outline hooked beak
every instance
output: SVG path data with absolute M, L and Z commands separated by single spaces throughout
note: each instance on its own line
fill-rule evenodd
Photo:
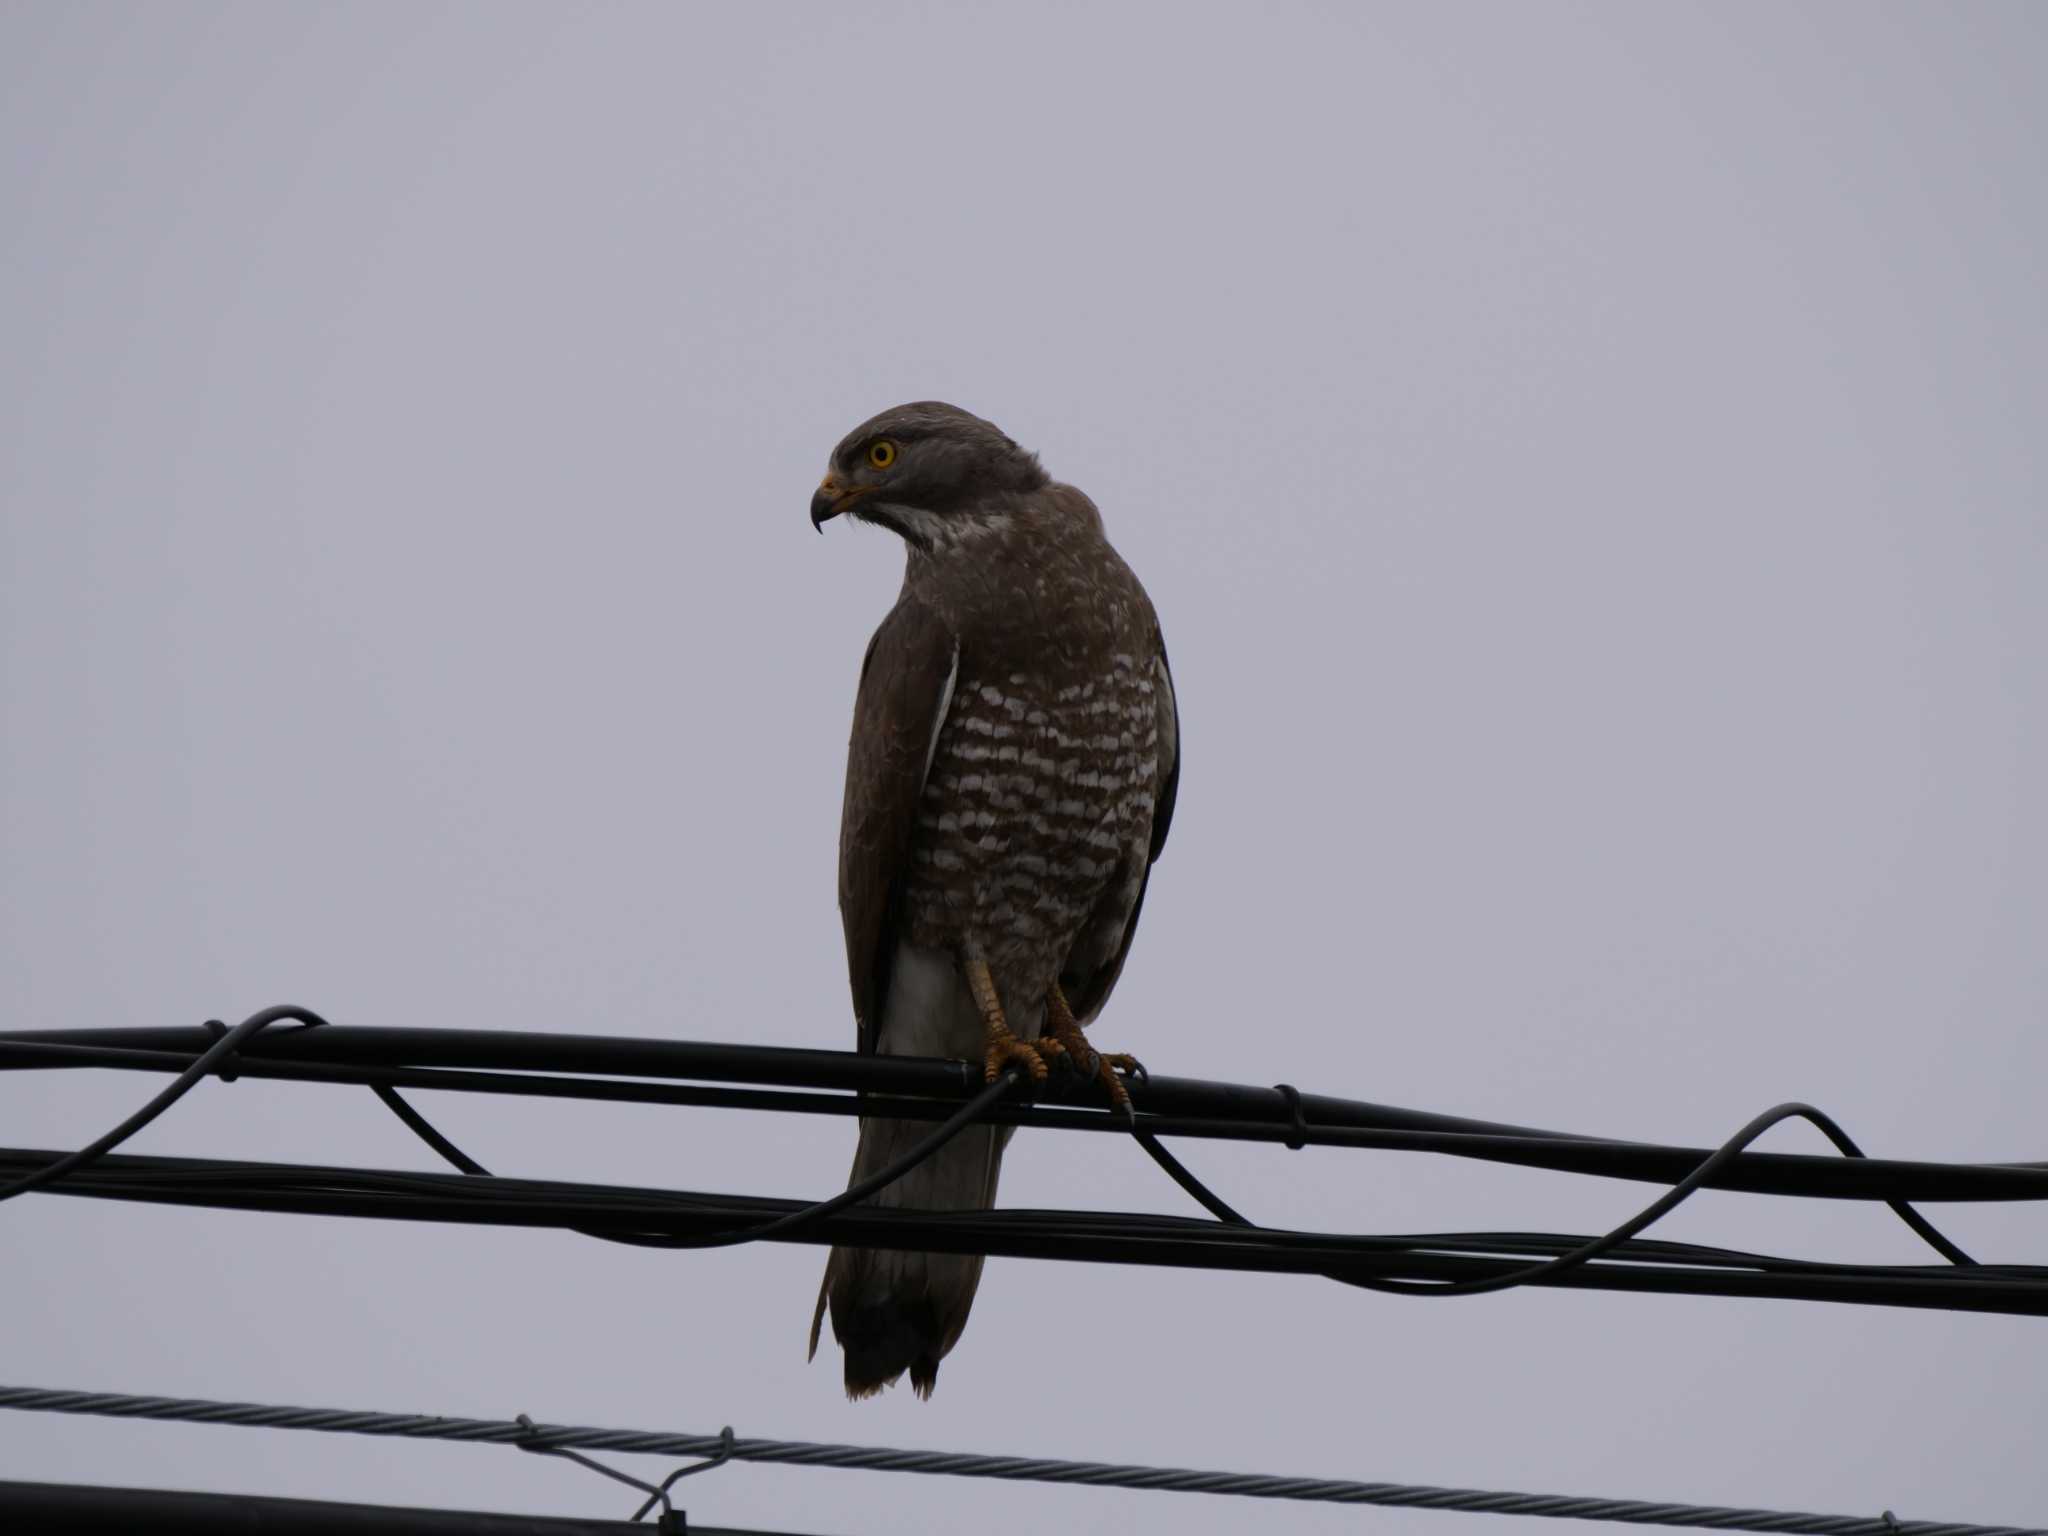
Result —
M 828 474 L 815 492 L 810 505 L 810 521 L 821 534 L 825 522 L 845 511 L 857 500 L 872 492 L 873 486 L 846 487 L 835 475 Z

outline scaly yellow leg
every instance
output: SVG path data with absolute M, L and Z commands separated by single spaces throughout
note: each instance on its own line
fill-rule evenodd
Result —
M 1045 1081 L 1048 1069 L 1042 1052 L 1034 1043 L 1021 1040 L 1008 1027 L 1000 997 L 986 962 L 977 955 L 963 958 L 963 970 L 985 1028 L 984 1080 L 992 1084 L 1011 1062 L 1024 1066 L 1036 1084 Z
M 1041 1045 L 1054 1045 L 1085 1073 L 1105 1085 L 1115 1108 L 1127 1114 L 1133 1113 L 1130 1097 L 1119 1072 L 1136 1072 L 1141 1070 L 1135 1057 L 1121 1053 L 1100 1053 L 1090 1046 L 1056 980 L 1048 992 L 1046 1003 L 1046 1039 Z

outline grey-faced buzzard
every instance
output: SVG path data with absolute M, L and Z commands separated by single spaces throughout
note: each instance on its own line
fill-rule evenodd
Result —
M 814 525 L 843 513 L 899 534 L 908 550 L 899 598 L 869 643 L 855 703 L 842 820 L 838 891 L 861 1051 L 983 1060 L 988 1081 L 1013 1062 L 1042 1081 L 1048 1060 L 1062 1058 L 1099 1078 L 1120 1105 L 1129 1100 L 1115 1069 L 1130 1058 L 1098 1055 L 1081 1035 L 1116 985 L 1169 824 L 1180 767 L 1174 692 L 1158 621 L 1141 583 L 1106 540 L 1097 508 L 990 423 L 950 405 L 924 401 L 883 412 L 840 441 L 810 508 Z M 835 1248 L 827 1266 L 809 1341 L 814 1355 L 828 1306 L 851 1397 L 869 1396 L 908 1372 L 918 1395 L 929 1396 L 940 1362 L 961 1335 L 981 1273 L 980 1256 Z M 928 1209 L 979 1209 L 992 1205 L 1008 1128 L 973 1126 L 875 1199 L 878 1204 Z M 864 1118 L 852 1176 L 856 1181 L 901 1156 L 930 1126 Z

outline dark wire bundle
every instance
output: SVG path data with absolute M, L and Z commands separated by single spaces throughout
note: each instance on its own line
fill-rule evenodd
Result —
M 484 1031 L 339 1028 L 291 1006 L 263 1010 L 235 1028 L 41 1031 L 0 1035 L 0 1068 L 119 1067 L 177 1073 L 168 1088 L 121 1125 L 73 1154 L 0 1149 L 0 1200 L 36 1187 L 79 1196 L 223 1208 L 570 1229 L 610 1241 L 681 1249 L 786 1241 L 1303 1274 L 1396 1294 L 1465 1295 L 1528 1284 L 1696 1294 L 1763 1296 L 2048 1315 L 2048 1267 L 1976 1264 L 1905 1202 L 2048 1199 L 2048 1165 L 1952 1164 L 1870 1159 L 1821 1111 L 1794 1103 L 1765 1112 L 1713 1151 L 1590 1138 L 1274 1089 L 1145 1076 L 1130 1084 L 1137 1113 L 1129 1119 L 1072 1103 L 1024 1102 L 1010 1077 L 986 1086 L 966 1063 L 708 1043 Z M 491 1176 L 398 1094 L 403 1088 L 881 1116 L 936 1122 L 933 1132 L 894 1165 L 821 1203 Z M 1631 1220 L 1596 1238 L 1541 1233 L 1327 1234 L 1259 1228 L 1186 1170 L 1158 1140 L 1163 1135 L 1425 1151 L 1671 1185 Z M 917 1212 L 860 1205 L 970 1124 L 987 1121 L 1129 1134 L 1217 1219 L 1063 1211 Z M 420 1174 L 221 1160 L 112 1156 L 112 1151 L 209 1074 L 365 1084 L 461 1174 Z M 1639 1238 L 1637 1234 L 1702 1187 L 1886 1202 L 1947 1262 L 1936 1265 L 1841 1265 Z M 1814 1122 L 1844 1154 L 1838 1158 L 1747 1151 L 1763 1132 L 1791 1117 Z M 706 1084 L 784 1084 L 784 1092 Z

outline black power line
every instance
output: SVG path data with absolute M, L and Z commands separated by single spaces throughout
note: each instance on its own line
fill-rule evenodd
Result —
M 256 1014 L 234 1030 L 43 1032 L 0 1039 L 0 1057 L 37 1064 L 143 1065 L 180 1074 L 151 1104 L 77 1154 L 0 1151 L 0 1168 L 24 1169 L 0 1197 L 39 1186 L 74 1195 L 259 1210 L 568 1228 L 592 1236 L 649 1246 L 695 1248 L 759 1241 L 800 1241 L 1311 1274 L 1399 1294 L 1464 1295 L 1527 1284 L 1814 1299 L 2048 1315 L 2048 1269 L 1975 1264 L 1883 1184 L 1855 1194 L 1885 1200 L 1951 1267 L 1836 1265 L 1638 1239 L 1635 1235 L 1700 1188 L 1735 1181 L 1754 1139 L 1785 1118 L 1808 1118 L 1832 1138 L 1847 1160 L 1778 1158 L 1776 1172 L 1804 1184 L 1815 1170 L 1869 1167 L 1846 1133 L 1810 1105 L 1786 1104 L 1757 1118 L 1716 1150 L 1649 1148 L 1303 1095 L 1286 1084 L 1271 1090 L 1139 1077 L 1144 1113 L 1114 1120 L 1223 1224 L 1166 1217 L 1052 1211 L 931 1213 L 858 1206 L 977 1118 L 1009 1115 L 1014 1078 L 979 1086 L 967 1064 L 722 1045 L 468 1031 L 338 1031 L 303 1009 L 282 1006 Z M 317 1054 L 476 1060 L 519 1068 L 538 1058 L 569 1072 L 640 1070 L 774 1081 L 912 1083 L 944 1091 L 943 1122 L 898 1162 L 840 1194 L 815 1204 L 532 1180 L 494 1180 L 395 1092 L 394 1079 L 433 1088 L 452 1072 L 474 1087 L 472 1069 L 289 1060 L 309 1047 Z M 1417 1138 L 1515 1162 L 1563 1148 L 1598 1157 L 1634 1151 L 1687 1159 L 1666 1195 L 1597 1239 L 1514 1232 L 1379 1236 L 1288 1232 L 1257 1228 L 1180 1165 L 1157 1140 L 1181 1118 L 1152 1106 L 1203 1107 L 1253 1125 L 1264 1094 L 1285 1108 L 1284 1141 L 1299 1148 L 1322 1132 L 1321 1114 L 1395 1124 L 1333 1127 L 1379 1137 Z M 107 1155 L 206 1075 L 281 1068 L 364 1082 L 464 1177 Z M 2027 1165 L 1912 1165 L 1884 1170 L 1912 1182 L 1961 1175 L 2027 1183 L 2044 1171 Z M 872 1116 L 891 1116 L 919 1101 L 866 1094 L 843 1101 Z M 250 1055 L 262 1030 L 288 1018 L 309 1027 L 264 1038 L 265 1057 Z M 1102 1112 L 1055 1107 L 1040 1112 L 1103 1122 Z M 492 1082 L 530 1082 L 498 1072 Z
M 0 1481 L 0 1526 L 17 1532 L 60 1533 L 64 1536 L 219 1536 L 226 1531 L 238 1536 L 632 1536 L 646 1536 L 650 1526 L 621 1521 L 346 1503 L 238 1494 Z M 689 1536 L 778 1536 L 773 1533 L 691 1524 Z
M 1531 1263 L 1568 1256 L 1591 1238 L 1541 1233 L 1329 1234 L 1234 1226 L 1191 1217 L 1004 1208 L 978 1212 L 926 1212 L 858 1205 L 819 1217 L 812 1205 L 792 1200 L 567 1182 L 205 1159 L 114 1156 L 66 1177 L 50 1193 L 194 1207 L 569 1230 L 696 1246 L 799 1218 L 767 1240 L 1268 1273 L 1325 1275 L 1346 1280 L 1451 1283 L 1497 1280 Z M 1596 1257 L 1532 1281 L 1543 1286 L 1846 1302 L 2048 1316 L 2048 1268 L 1992 1265 L 1880 1266 L 1826 1264 L 1696 1245 L 1631 1239 Z M 0 1175 L 42 1165 L 49 1152 L 0 1148 Z
M 738 1044 L 502 1031 L 331 1026 L 261 1035 L 246 1041 L 226 1075 L 462 1092 L 944 1121 L 959 1101 L 982 1091 L 979 1069 L 960 1062 Z M 1673 1184 L 1693 1173 L 1713 1149 L 1637 1142 L 1513 1125 L 1274 1088 L 1148 1074 L 1129 1084 L 1139 1127 L 1157 1136 L 1430 1152 L 1572 1173 Z M 1705 1187 L 1743 1192 L 1833 1199 L 1975 1202 L 2048 1200 L 2048 1162 L 1956 1163 L 1746 1151 L 1718 1170 Z M 219 1038 L 203 1028 L 0 1031 L 0 1070 L 100 1066 L 180 1073 Z M 998 1123 L 1128 1134 L 1129 1125 L 1096 1105 L 1091 1089 L 1055 1074 L 1030 1103 L 998 1103 L 980 1117 Z M 762 1084 L 819 1092 L 767 1092 L 701 1084 Z
M 734 1046 L 480 1032 L 336 1030 L 305 1009 L 280 1006 L 252 1016 L 234 1029 L 34 1032 L 0 1036 L 0 1067 L 115 1066 L 176 1073 L 172 1083 L 119 1126 L 72 1154 L 0 1149 L 0 1198 L 31 1191 L 223 1208 L 559 1228 L 631 1244 L 692 1248 L 772 1240 L 1306 1274 L 1400 1294 L 1464 1295 L 1522 1284 L 1829 1300 L 2048 1316 L 2048 1268 L 1975 1264 L 1905 1203 L 1905 1198 L 2038 1199 L 2048 1170 L 2033 1164 L 1948 1164 L 1871 1161 L 1824 1113 L 1797 1103 L 1766 1112 L 1713 1152 L 1578 1137 L 1298 1093 L 1141 1076 L 1132 1086 L 1140 1111 L 1119 1119 L 1071 1104 L 1017 1104 L 1014 1075 L 983 1086 L 966 1064 Z M 401 1087 L 865 1114 L 939 1122 L 907 1156 L 841 1194 L 813 1203 L 491 1176 L 397 1093 Z M 1180 1164 L 1157 1138 L 1174 1134 L 1432 1151 L 1671 1183 L 1664 1196 L 1598 1239 L 1536 1233 L 1338 1235 L 1257 1228 Z M 1219 1220 L 1063 1211 L 922 1212 L 859 1205 L 975 1120 L 1125 1131 Z M 209 1075 L 286 1077 L 364 1084 L 461 1174 L 421 1174 L 255 1162 L 118 1156 L 112 1151 Z M 1053 1462 L 754 1441 L 741 1450 L 726 1431 L 716 1458 L 783 1460 L 981 1475 L 1730 1528 L 1820 1532 L 1988 1530 L 1841 1517 Z M 1845 1266 L 1640 1238 L 1636 1234 L 1703 1186 L 1884 1200 L 1948 1260 L 1948 1266 Z M 325 1428 L 363 1428 L 370 1415 L 0 1389 L 0 1406 Z M 631 1449 L 613 1432 L 540 1428 L 521 1418 L 516 1444 L 579 1461 L 650 1494 L 642 1512 L 667 1503 L 666 1490 L 587 1459 L 575 1443 Z M 1790 1117 L 1808 1118 L 1836 1143 L 1843 1160 L 1750 1153 L 1751 1142 Z M 43 1490 L 17 1496 L 55 1502 L 82 1518 L 115 1520 L 119 1490 Z M 799 1092 L 618 1080 L 623 1073 L 798 1086 Z M 370 1433 L 441 1434 L 448 1421 L 409 1421 Z M 349 1531 L 379 1513 L 329 1505 Z M 470 1438 L 503 1438 L 486 1422 Z

